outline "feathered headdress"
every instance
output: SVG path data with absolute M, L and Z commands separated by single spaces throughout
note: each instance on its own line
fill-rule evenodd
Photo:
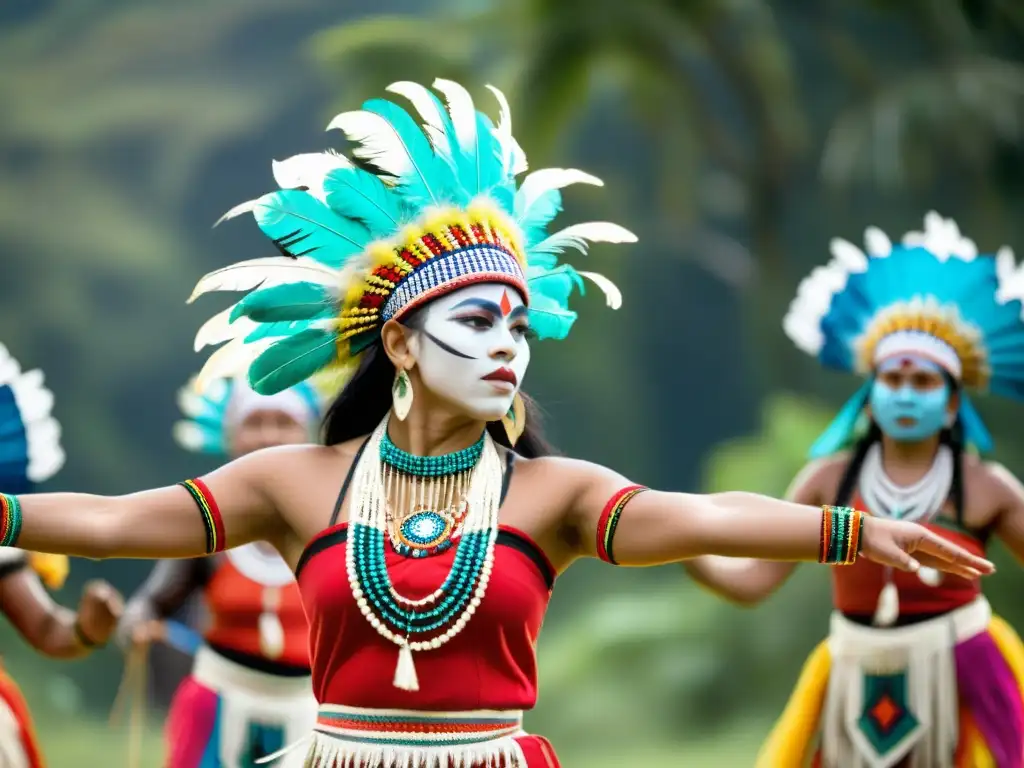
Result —
M 271 396 L 260 396 L 249 390 L 244 380 L 225 378 L 216 379 L 203 387 L 197 386 L 197 377 L 193 377 L 178 393 L 178 405 L 185 418 L 175 423 L 172 430 L 175 441 L 183 448 L 192 452 L 227 456 L 229 435 L 233 423 L 240 417 L 239 409 L 255 405 L 255 398 L 266 402 L 266 407 L 278 407 L 301 416 L 303 422 L 315 419 L 320 413 L 320 400 L 317 392 L 309 383 L 302 383 Z
M 54 400 L 52 393 L 44 386 L 44 377 L 40 370 L 22 372 L 21 367 L 4 346 L 0 343 L 0 492 L 15 494 L 30 492 L 34 484 L 45 481 L 54 475 L 64 465 L 65 455 L 60 444 L 60 426 L 52 415 Z
M 966 388 L 1024 400 L 1024 265 L 1017 267 L 1012 249 L 1003 246 L 995 255 L 979 254 L 975 243 L 961 234 L 955 222 L 932 212 L 925 217 L 924 231 L 906 233 L 901 244 L 893 245 L 882 231 L 872 226 L 865 231 L 866 252 L 850 242 L 835 238 L 831 244 L 832 260 L 803 280 L 784 320 L 784 330 L 800 349 L 818 358 L 826 366 L 868 375 L 879 361 L 897 354 L 917 354 L 938 363 Z M 869 395 L 870 382 L 858 391 L 811 449 L 814 456 L 828 455 L 848 442 Z M 967 441 L 983 452 L 991 450 L 991 437 L 964 392 L 960 401 L 960 415 Z
M 475 107 L 467 90 L 452 81 L 438 80 L 433 85 L 446 102 L 424 87 L 410 82 L 393 83 L 387 90 L 411 103 L 420 120 L 389 100 L 368 100 L 360 110 L 337 115 L 327 129 L 339 128 L 354 145 L 353 157 L 377 169 L 372 173 L 336 153 L 298 155 L 272 166 L 280 190 L 231 209 L 225 219 L 250 211 L 263 232 L 273 240 L 283 256 L 245 261 L 211 273 L 200 280 L 191 298 L 216 290 L 252 291 L 235 305 L 208 321 L 197 334 L 195 348 L 227 342 L 210 357 L 200 374 L 200 384 L 247 367 L 251 386 L 263 395 L 279 391 L 317 374 L 334 373 L 334 387 L 342 385 L 388 319 L 400 318 L 429 299 L 474 282 L 504 282 L 521 292 L 529 308 L 533 330 L 542 338 L 565 338 L 577 315 L 568 308 L 569 295 L 588 278 L 603 291 L 612 309 L 622 304 L 619 290 L 605 277 L 558 263 L 558 256 L 569 247 L 586 253 L 588 242 L 635 242 L 635 235 L 614 224 L 601 222 L 574 225 L 549 235 L 546 227 L 562 209 L 561 189 L 575 182 L 601 186 L 601 180 L 575 169 L 543 169 L 516 180 L 527 168 L 525 155 L 512 135 L 508 104 L 499 90 L 490 87 L 501 109 L 497 126 Z
M 31 492 L 34 485 L 49 479 L 59 471 L 65 462 L 65 455 L 60 444 L 60 426 L 52 415 L 54 400 L 52 393 L 44 386 L 44 377 L 40 370 L 22 372 L 21 367 L 4 346 L 0 343 L 0 493 L 19 494 Z M 68 556 L 29 552 L 24 554 L 29 564 L 49 589 L 59 589 L 65 582 L 69 569 Z

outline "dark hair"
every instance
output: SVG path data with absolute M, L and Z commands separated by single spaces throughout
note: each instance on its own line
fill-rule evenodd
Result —
M 840 481 L 835 502 L 839 506 L 845 506 L 852 498 L 867 454 L 872 445 L 881 440 L 882 431 L 873 418 L 867 431 L 853 446 L 851 458 Z M 964 448 L 963 427 L 958 413 L 952 426 L 942 429 L 939 436 L 940 444 L 948 445 L 952 449 L 954 462 L 950 496 L 953 502 L 957 520 L 961 521 L 964 505 L 963 472 L 963 458 Z M 950 387 L 951 394 L 959 394 L 960 384 L 944 370 L 943 375 Z
M 376 342 L 366 352 L 355 374 L 328 408 L 323 421 L 322 432 L 325 445 L 334 445 L 372 433 L 392 406 L 391 390 L 396 371 L 380 343 Z M 526 458 L 534 458 L 554 454 L 554 450 L 544 437 L 539 409 L 535 402 L 524 393 L 520 393 L 526 409 L 526 428 L 514 446 L 515 453 Z M 512 449 L 502 424 L 498 421 L 487 423 L 488 432 L 497 443 L 507 448 Z M 407 327 L 417 327 L 419 312 L 404 323 Z

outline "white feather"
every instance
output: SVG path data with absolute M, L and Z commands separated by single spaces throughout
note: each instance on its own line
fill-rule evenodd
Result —
M 486 88 L 492 92 L 499 104 L 500 112 L 496 133 L 503 150 L 504 168 L 509 175 L 516 176 L 527 171 L 528 167 L 527 159 L 521 147 L 513 136 L 511 122 L 511 111 L 504 93 L 494 86 L 486 85 Z
M 403 178 L 415 173 L 422 178 L 399 134 L 387 119 L 375 113 L 360 110 L 342 113 L 336 116 L 328 126 L 328 130 L 337 129 L 342 131 L 349 140 L 356 144 L 352 152 L 358 158 L 369 161 L 386 173 L 397 178 Z
M 435 150 L 441 155 L 449 160 L 453 158 L 451 143 L 445 131 L 445 123 L 440 106 L 427 88 L 417 83 L 409 81 L 398 81 L 388 86 L 386 90 L 404 97 L 412 104 L 419 114 L 423 122 L 423 128 Z
M 860 248 L 846 240 L 839 238 L 832 238 L 830 245 L 830 251 L 835 260 L 841 264 L 850 272 L 864 272 L 867 268 L 867 258 L 864 253 Z
M 444 96 L 455 133 L 461 151 L 475 155 L 477 150 L 477 133 L 476 110 L 470 94 L 463 86 L 450 80 L 436 79 L 432 86 Z
M 931 211 L 925 217 L 923 231 L 909 231 L 904 236 L 902 242 L 906 247 L 921 247 L 927 250 L 942 262 L 952 258 L 958 258 L 965 261 L 970 261 L 977 257 L 978 251 L 976 244 L 970 239 L 962 235 L 956 222 L 951 219 L 943 219 L 938 213 Z
M 201 278 L 188 299 L 188 303 L 194 302 L 200 295 L 217 291 L 247 291 L 260 286 L 267 287 L 295 282 L 310 282 L 322 285 L 335 285 L 338 278 L 338 273 L 314 260 L 302 257 L 296 258 L 277 256 L 242 261 L 211 272 Z
M 197 452 L 204 450 L 207 446 L 211 436 L 210 436 L 198 425 L 192 422 L 186 421 L 177 421 L 172 428 L 172 434 L 174 439 L 180 447 L 190 451 Z
M 866 229 L 864 234 L 865 244 L 868 254 L 874 257 L 885 257 L 891 254 L 892 248 L 891 240 L 882 230 L 877 227 L 871 226 Z
M 514 214 L 517 221 L 521 221 L 527 218 L 534 203 L 543 195 L 551 190 L 560 189 L 573 184 L 580 183 L 590 184 L 599 187 L 603 186 L 603 181 L 596 177 L 576 169 L 547 168 L 535 171 L 526 176 L 515 197 Z
M 254 199 L 236 205 L 223 215 L 215 222 L 214 227 L 218 226 L 223 222 L 243 214 L 252 212 L 260 200 Z
M 579 271 L 578 274 L 594 282 L 605 295 L 607 306 L 615 310 L 621 308 L 623 299 L 620 289 L 608 278 L 598 273 Z
M 253 360 L 278 339 L 274 338 L 262 339 L 247 344 L 243 338 L 236 338 L 219 348 L 209 357 L 197 376 L 193 385 L 197 392 L 203 392 L 215 379 L 230 378 L 245 374 Z
M 194 351 L 198 352 L 206 346 L 215 346 L 236 337 L 247 335 L 258 327 L 257 323 L 246 317 L 239 317 L 234 322 L 230 322 L 230 316 L 236 305 L 232 306 L 212 317 L 201 326 L 196 335 L 194 342 Z
M 33 482 L 42 482 L 53 476 L 65 463 L 65 455 L 60 444 L 61 431 L 59 423 L 52 416 L 54 401 L 53 393 L 45 387 L 43 374 L 39 369 L 22 372 L 21 367 L 4 346 L 0 344 L 0 386 L 10 386 L 26 436 L 28 465 L 27 476 Z
M 533 252 L 556 254 L 561 252 L 568 248 L 574 248 L 585 254 L 588 252 L 588 242 L 623 243 L 632 243 L 637 242 L 637 238 L 633 233 L 617 224 L 606 222 L 589 222 L 570 226 L 551 235 L 529 250 Z
M 1013 250 L 1009 246 L 1004 246 L 996 253 L 996 267 L 998 287 L 996 293 L 996 300 L 1000 303 L 1006 303 L 1018 299 L 1024 301 L 1024 263 L 1017 266 Z M 1022 319 L 1024 319 L 1024 309 L 1022 309 Z
M 306 186 L 309 194 L 325 203 L 323 184 L 326 175 L 335 170 L 353 167 L 351 162 L 345 156 L 332 152 L 299 154 L 281 161 L 272 161 L 272 169 L 275 181 L 281 189 L 293 189 Z

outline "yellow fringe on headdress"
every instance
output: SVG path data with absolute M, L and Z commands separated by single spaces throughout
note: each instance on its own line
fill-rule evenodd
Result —
M 971 388 L 983 389 L 987 386 L 991 371 L 981 332 L 961 318 L 956 306 L 942 306 L 935 300 L 930 298 L 924 301 L 918 300 L 894 305 L 880 312 L 856 343 L 857 367 L 860 372 L 868 373 L 873 369 L 875 349 L 881 340 L 892 333 L 902 331 L 918 331 L 937 338 L 952 347 L 961 363 L 962 369 L 961 382 Z
M 37 574 L 49 590 L 57 590 L 63 587 L 69 573 L 69 558 L 64 555 L 30 552 L 28 556 L 29 565 Z

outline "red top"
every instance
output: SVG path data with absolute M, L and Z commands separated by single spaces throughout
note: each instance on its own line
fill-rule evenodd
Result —
M 281 656 L 270 660 L 284 665 L 300 667 L 309 665 L 308 628 L 297 583 L 293 581 L 281 587 L 266 587 L 242 574 L 227 557 L 223 557 L 206 585 L 205 598 L 211 617 L 211 625 L 205 636 L 206 641 L 211 645 L 256 657 L 264 656 L 260 647 L 259 618 L 264 611 L 264 591 L 270 589 L 278 591 L 276 611 L 284 633 L 284 648 Z
M 313 689 L 319 703 L 376 709 L 404 709 L 424 711 L 527 710 L 534 706 L 537 694 L 537 672 L 535 648 L 553 585 L 554 569 L 537 545 L 524 532 L 502 525 L 495 550 L 495 563 L 484 600 L 460 633 L 438 649 L 413 653 L 420 689 L 410 693 L 392 685 L 399 647 L 377 633 L 360 611 L 353 598 L 346 573 L 347 522 L 325 529 L 310 542 L 296 572 L 309 623 Z M 398 593 L 414 600 L 432 593 L 445 579 L 452 565 L 456 547 L 434 556 L 414 560 L 396 553 L 388 542 L 386 558 L 389 575 Z
M 898 590 L 900 614 L 904 616 L 916 615 L 931 615 L 945 613 L 970 603 L 981 594 L 980 580 L 969 580 L 947 573 L 942 574 L 940 585 L 934 587 L 926 584 L 914 573 L 893 569 L 891 579 Z M 836 608 L 844 614 L 871 617 L 875 612 L 881 591 L 887 581 L 886 567 L 865 559 L 858 559 L 854 565 L 832 567 L 833 601 Z M 930 522 L 924 526 L 940 536 L 959 545 L 980 556 L 985 556 L 985 545 L 976 537 L 964 531 L 955 530 Z M 862 499 L 857 495 L 852 501 L 852 506 L 865 510 Z

